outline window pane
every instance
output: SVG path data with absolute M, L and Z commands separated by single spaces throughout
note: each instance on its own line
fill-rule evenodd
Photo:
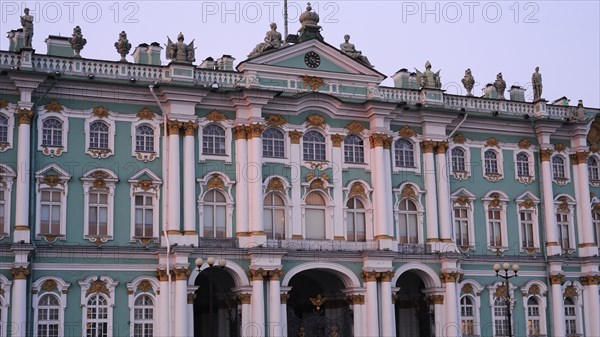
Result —
M 319 209 L 315 209 L 307 208 L 305 212 L 305 219 L 306 235 L 307 239 L 325 239 L 325 210 Z

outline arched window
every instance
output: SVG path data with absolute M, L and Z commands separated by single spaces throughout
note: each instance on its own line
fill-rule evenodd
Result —
M 366 211 L 363 202 L 357 198 L 353 197 L 348 200 L 346 204 L 347 208 L 347 241 L 353 241 L 362 242 L 366 241 Z
M 415 168 L 414 149 L 413 143 L 406 139 L 400 137 L 395 143 L 395 163 L 397 167 L 410 168 Z
M 210 155 L 226 155 L 226 139 L 225 130 L 221 127 L 215 124 L 209 124 L 203 128 L 203 154 Z
M 520 177 L 527 177 L 531 176 L 530 172 L 529 161 L 529 157 L 526 153 L 522 152 L 521 152 L 517 154 L 516 159 L 517 171 L 517 175 Z
M 565 316 L 566 336 L 573 336 L 578 334 L 577 323 L 577 309 L 575 303 L 572 298 L 566 297 L 564 300 L 564 310 Z
M 418 217 L 417 208 L 415 204 L 411 199 L 405 198 L 400 202 L 399 207 L 399 243 L 418 243 Z
M 225 195 L 220 191 L 216 189 L 212 189 L 207 192 L 204 197 L 203 224 L 203 237 L 209 237 L 224 238 L 226 235 L 226 211 L 227 207 Z
M 89 147 L 93 149 L 109 149 L 109 126 L 105 123 L 101 121 L 95 121 L 89 125 L 90 132 Z
M 561 156 L 559 155 L 555 155 L 557 156 L 552 157 L 552 166 L 553 178 L 556 179 L 566 179 L 565 163 L 565 159 Z
M 311 192 L 306 196 L 305 201 L 306 205 L 305 212 L 305 231 L 307 239 L 326 239 L 326 202 L 322 195 L 317 192 Z
M 262 133 L 263 153 L 263 157 L 278 158 L 285 158 L 285 146 L 284 133 L 278 129 L 272 127 L 267 129 Z
M 531 296 L 527 301 L 527 336 L 535 336 L 542 335 L 541 328 L 540 304 L 538 299 L 534 296 Z
M 476 335 L 475 326 L 475 320 L 476 322 L 475 313 L 475 305 L 473 299 L 469 296 L 463 296 L 460 301 L 461 319 L 461 328 L 463 336 L 471 336 Z
M 85 309 L 86 321 L 84 326 L 85 336 L 88 337 L 108 337 L 110 333 L 109 330 L 109 304 L 104 294 L 97 293 L 90 296 Z
M 45 119 L 42 124 L 42 146 L 47 146 L 58 147 L 62 146 L 63 122 L 57 118 L 50 117 Z
M 498 337 L 503 336 L 508 336 L 509 332 L 507 314 L 507 306 L 505 302 L 505 298 L 495 298 L 493 307 L 494 327 L 494 336 Z
M 593 226 L 595 243 L 597 246 L 600 245 L 600 211 L 598 210 L 592 212 L 592 218 Z
M 60 328 L 61 328 L 60 315 L 61 308 L 59 300 L 55 294 L 45 294 L 38 299 L 36 330 L 37 332 L 37 337 L 56 337 L 61 335 Z
M 595 157 L 590 156 L 587 160 L 589 179 L 591 181 L 599 181 L 600 179 L 600 167 L 598 161 Z
M 7 117 L 1 114 L 0 115 L 0 143 L 8 143 L 8 126 L 9 122 Z
M 322 134 L 314 130 L 306 132 L 303 136 L 303 156 L 304 160 L 321 161 L 326 161 L 326 145 L 325 138 Z
M 495 175 L 499 174 L 497 155 L 497 153 L 493 150 L 488 150 L 484 153 L 485 169 L 485 174 L 488 174 Z
M 284 200 L 281 196 L 271 191 L 264 199 L 264 222 L 265 220 L 264 230 L 268 239 L 285 239 L 285 218 L 286 208 Z
M 354 134 L 350 134 L 344 138 L 344 161 L 347 163 L 364 163 L 365 159 L 364 148 L 364 143 L 362 139 L 358 136 Z
M 133 325 L 133 337 L 150 337 L 154 336 L 154 300 L 150 295 L 144 294 L 139 296 L 135 299 L 134 306 L 134 313 L 133 315 L 134 319 L 132 323 Z
M 465 172 L 466 170 L 466 159 L 465 152 L 464 148 L 456 147 L 451 150 L 452 171 L 455 172 Z
M 146 124 L 143 124 L 136 127 L 136 143 L 135 148 L 137 152 L 154 152 L 154 129 L 150 126 Z

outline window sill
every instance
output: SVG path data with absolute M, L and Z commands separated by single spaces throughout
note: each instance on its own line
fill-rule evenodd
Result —
M 499 173 L 484 173 L 484 175 L 483 175 L 485 179 L 492 182 L 496 182 L 501 180 L 503 179 L 503 175 Z
M 104 243 L 110 240 L 113 240 L 113 237 L 108 235 L 104 236 L 100 236 L 86 235 L 88 236 L 84 236 L 84 239 L 88 240 L 93 243 L 100 244 L 100 243 Z
M 136 151 L 135 154 L 136 159 L 140 160 L 145 162 L 152 161 L 157 158 L 157 153 L 155 152 L 150 152 Z
M 600 187 L 600 180 L 590 180 L 590 184 L 594 187 Z
M 45 145 L 41 145 L 40 149 L 44 155 L 53 157 L 56 156 L 60 156 L 65 150 L 63 146 L 55 146 Z
M 457 180 L 466 180 L 470 176 L 470 172 L 468 171 L 452 171 L 452 176 Z
M 532 176 L 518 176 L 517 179 L 517 181 L 523 184 L 530 184 L 534 181 L 534 177 Z
M 87 152 L 85 152 L 94 158 L 101 158 L 103 159 L 108 157 L 112 155 L 113 154 L 111 149 L 102 149 L 92 148 L 88 148 Z

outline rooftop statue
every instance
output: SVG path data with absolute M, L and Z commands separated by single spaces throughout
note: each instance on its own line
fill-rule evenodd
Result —
M 425 65 L 426 70 L 423 73 L 415 68 L 417 75 L 417 83 L 423 88 L 441 88 L 441 81 L 440 72 L 441 70 L 435 73 L 431 70 L 432 65 L 428 60 Z
M 74 57 L 79 58 L 81 58 L 80 53 L 80 52 L 84 47 L 88 41 L 83 37 L 80 26 L 76 26 L 73 31 L 72 38 L 71 36 L 68 40 L 71 45 L 71 46 L 75 53 Z
M 506 82 L 503 80 L 502 73 L 498 73 L 497 75 L 497 79 L 495 81 L 493 85 L 496 90 L 499 99 L 505 99 L 504 95 L 506 87 Z
M 340 48 L 342 52 L 343 52 L 350 57 L 355 59 L 369 66 L 372 66 L 367 57 L 363 56 L 361 51 L 359 51 L 355 49 L 355 45 L 349 42 L 350 37 L 347 33 L 344 37 L 345 42 L 340 45 Z
M 177 43 L 173 43 L 168 37 L 168 42 L 166 46 L 166 58 L 178 62 L 182 62 L 191 63 L 195 61 L 195 55 L 194 40 L 188 45 L 184 43 L 184 35 L 180 32 L 177 39 Z
M 270 26 L 271 30 L 267 32 L 263 43 L 259 43 L 247 57 L 253 57 L 258 55 L 268 50 L 273 49 L 277 49 L 283 46 L 283 42 L 281 33 L 277 32 L 277 27 L 276 23 L 271 23 Z
M 30 15 L 29 14 L 29 8 L 24 8 L 24 14 L 26 15 L 21 16 L 21 23 L 23 30 L 23 48 L 32 48 L 32 39 L 34 27 L 33 28 L 33 23 L 34 17 Z
M 473 86 L 474 88 L 475 81 L 474 76 L 473 78 L 470 68 L 465 71 L 464 79 L 463 77 L 462 82 L 464 86 L 467 91 L 467 96 L 473 96 L 472 92 Z
M 534 95 L 533 102 L 535 102 L 541 99 L 543 85 L 542 87 L 542 77 L 540 72 L 539 74 L 539 67 L 535 67 L 535 71 L 532 75 L 532 83 Z
M 127 35 L 125 31 L 123 31 L 119 34 L 119 38 L 118 40 L 114 45 L 118 53 L 120 54 L 121 58 L 120 62 L 127 62 L 126 57 L 126 56 L 129 52 L 132 46 L 129 42 L 127 38 Z

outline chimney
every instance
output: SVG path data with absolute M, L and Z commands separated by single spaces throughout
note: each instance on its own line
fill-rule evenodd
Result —
M 223 55 L 222 57 L 217 60 L 217 66 L 219 70 L 233 71 L 234 70 L 233 65 L 233 61 L 236 59 L 229 55 Z
M 567 106 L 569 106 L 570 100 L 566 97 L 564 96 L 552 102 L 552 105 Z
M 394 81 L 394 86 L 397 88 L 401 88 L 406 89 L 410 88 L 410 74 L 406 68 L 402 68 L 393 75 L 392 74 L 392 78 Z
M 149 45 L 145 43 L 143 43 L 136 47 L 132 55 L 133 55 L 134 63 L 137 64 L 146 64 L 144 65 L 150 64 L 148 58 L 148 53 Z
M 23 29 L 21 28 L 22 29 L 12 30 L 8 32 L 7 33 L 7 37 L 9 40 L 9 51 L 12 52 L 19 52 L 22 47 L 23 43 Z
M 159 67 L 162 63 L 160 56 L 162 48 L 158 42 L 152 42 L 148 48 L 147 52 L 148 54 L 148 64 L 153 65 L 159 65 Z
M 216 65 L 216 64 L 213 58 L 211 57 L 209 57 L 205 59 L 198 67 L 204 69 L 209 69 L 214 70 Z
M 68 37 L 64 37 L 51 35 L 44 41 L 47 45 L 47 55 L 66 57 L 74 57 L 74 52 L 68 39 Z
M 482 99 L 483 98 L 490 98 L 497 99 L 498 97 L 498 95 L 494 86 L 492 83 L 488 83 L 484 89 L 482 89 L 483 93 Z
M 511 101 L 521 102 L 525 102 L 525 89 L 519 86 L 514 85 L 512 85 L 509 91 Z

